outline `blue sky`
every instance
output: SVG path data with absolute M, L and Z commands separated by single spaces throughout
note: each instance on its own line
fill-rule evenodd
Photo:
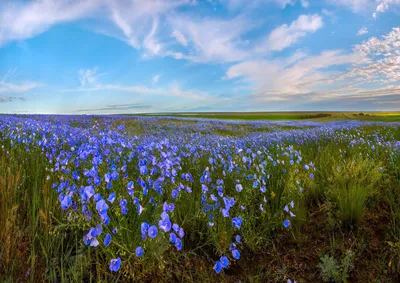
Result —
M 3 0 L 0 4 L 0 113 L 21 113 L 94 114 L 206 111 L 316 111 L 328 110 L 367 111 L 400 111 L 400 0 L 147 0 L 53 0 L 27 1 Z

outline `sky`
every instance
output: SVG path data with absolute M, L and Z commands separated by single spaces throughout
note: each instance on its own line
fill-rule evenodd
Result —
M 236 111 L 400 111 L 400 0 L 36 0 L 0 0 L 0 113 L 87 114 Z

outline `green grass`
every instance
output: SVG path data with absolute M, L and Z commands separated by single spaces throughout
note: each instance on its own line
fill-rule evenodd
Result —
M 346 120 L 376 121 L 389 122 L 400 121 L 400 112 L 308 112 L 303 112 L 214 112 L 199 112 L 177 113 L 160 113 L 138 114 L 134 114 L 140 116 L 167 116 L 174 117 L 197 118 L 219 119 L 234 120 L 310 120 L 323 121 Z
M 288 167 L 289 157 L 282 157 L 286 163 L 273 166 L 270 162 L 266 167 L 272 178 L 268 178 L 266 203 L 259 191 L 252 188 L 252 181 L 243 182 L 242 204 L 247 208 L 242 214 L 245 220 L 241 232 L 244 240 L 242 258 L 227 274 L 215 275 L 212 270 L 213 263 L 228 247 L 235 233 L 230 222 L 217 213 L 214 227 L 207 226 L 208 218 L 200 212 L 201 186 L 195 185 L 191 195 L 185 195 L 177 201 L 174 218 L 185 227 L 186 235 L 183 254 L 167 248 L 167 239 L 159 237 L 157 245 L 146 248 L 146 260 L 137 261 L 132 254 L 136 246 L 140 241 L 138 233 L 128 227 L 137 227 L 142 220 L 135 217 L 136 213 L 130 210 L 128 217 L 117 220 L 119 226 L 128 228 L 120 231 L 111 249 L 93 249 L 83 246 L 81 238 L 90 225 L 83 221 L 70 221 L 65 213 L 61 211 L 57 197 L 51 186 L 56 177 L 50 174 L 47 162 L 38 148 L 32 148 L 27 153 L 24 146 L 18 145 L 9 150 L 0 150 L 0 279 L 9 282 L 21 281 L 40 282 L 106 282 L 155 280 L 161 282 L 233 282 L 237 280 L 244 282 L 285 282 L 290 278 L 300 282 L 317 282 L 322 279 L 339 281 L 351 278 L 357 282 L 368 282 L 375 279 L 382 282 L 397 282 L 400 269 L 400 157 L 392 155 L 390 151 L 378 150 L 372 151 L 366 146 L 348 147 L 347 143 L 341 141 L 323 140 L 317 143 L 294 145 L 306 162 L 314 161 L 315 171 L 305 171 L 300 163 Z M 400 135 L 400 128 L 366 126 L 360 132 L 366 140 L 373 134 L 396 137 Z M 118 275 L 108 272 L 108 259 L 116 255 L 117 249 L 126 259 L 126 264 Z M 294 212 L 297 216 L 289 230 L 283 229 L 282 222 L 285 216 L 282 208 L 292 200 L 296 200 Z M 208 156 L 204 156 L 198 167 L 186 162 L 184 172 L 191 172 L 195 180 L 200 179 L 202 173 L 195 169 L 208 167 Z M 235 176 L 227 176 L 224 181 L 229 194 L 238 199 L 239 195 L 234 189 Z M 281 154 L 285 149 L 271 149 L 271 154 Z M 148 219 L 152 214 L 152 210 L 146 210 L 142 217 Z M 300 194 L 297 180 L 303 184 L 304 194 Z M 213 175 L 222 176 L 222 168 L 217 168 Z M 116 183 L 116 189 L 124 190 L 125 185 Z M 260 212 L 259 203 L 264 203 L 264 212 Z M 349 250 L 354 251 L 350 259 L 346 255 Z M 133 130 L 142 126 L 132 123 Z M 357 134 L 354 130 L 342 134 Z M 310 172 L 315 174 L 315 179 L 310 179 Z M 329 251 L 330 256 L 320 257 Z M 288 169 L 283 175 L 282 169 Z M 133 170 L 130 176 L 136 176 Z

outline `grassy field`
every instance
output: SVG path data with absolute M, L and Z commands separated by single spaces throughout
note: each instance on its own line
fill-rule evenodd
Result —
M 210 112 L 201 112 L 195 113 L 192 112 L 188 113 L 158 113 L 142 114 L 140 115 L 153 116 L 168 116 L 175 117 L 198 118 L 223 119 L 236 120 L 311 120 L 322 121 L 345 120 L 354 120 L 377 121 L 400 121 L 400 112 L 220 112 L 216 113 Z
M 291 127 L 252 124 L 193 121 L 147 117 L 77 116 L 0 116 L 0 282 L 291 282 L 400 282 L 400 124 L 370 124 L 331 122 L 316 126 L 299 123 Z

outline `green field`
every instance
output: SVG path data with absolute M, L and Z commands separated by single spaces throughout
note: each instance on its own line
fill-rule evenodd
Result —
M 234 120 L 312 120 L 321 121 L 344 120 L 354 120 L 377 121 L 400 121 L 400 112 L 196 112 L 198 113 L 192 112 L 185 113 L 158 113 L 140 114 L 144 116 L 168 116 L 175 117 L 198 118 L 223 119 Z
M 0 282 L 216 282 L 227 283 L 250 282 L 357 282 L 400 282 L 400 123 L 350 123 L 344 122 L 320 123 L 301 123 L 313 113 L 264 113 L 254 117 L 303 117 L 299 123 L 245 123 L 162 118 L 107 116 L 0 115 Z M 397 119 L 398 113 L 375 113 L 374 116 L 356 115 L 364 119 Z M 352 114 L 335 113 L 315 120 L 324 121 Z M 158 229 L 158 234 L 150 237 L 150 227 L 143 233 L 144 222 Z M 229 258 L 229 264 L 222 269 L 217 268 L 223 257 Z M 122 264 L 115 271 L 112 264 L 118 257 Z M 162 221 L 179 226 L 179 232 Z M 231 114 L 235 117 L 249 117 L 241 113 Z M 142 247 L 142 254 L 136 252 Z

